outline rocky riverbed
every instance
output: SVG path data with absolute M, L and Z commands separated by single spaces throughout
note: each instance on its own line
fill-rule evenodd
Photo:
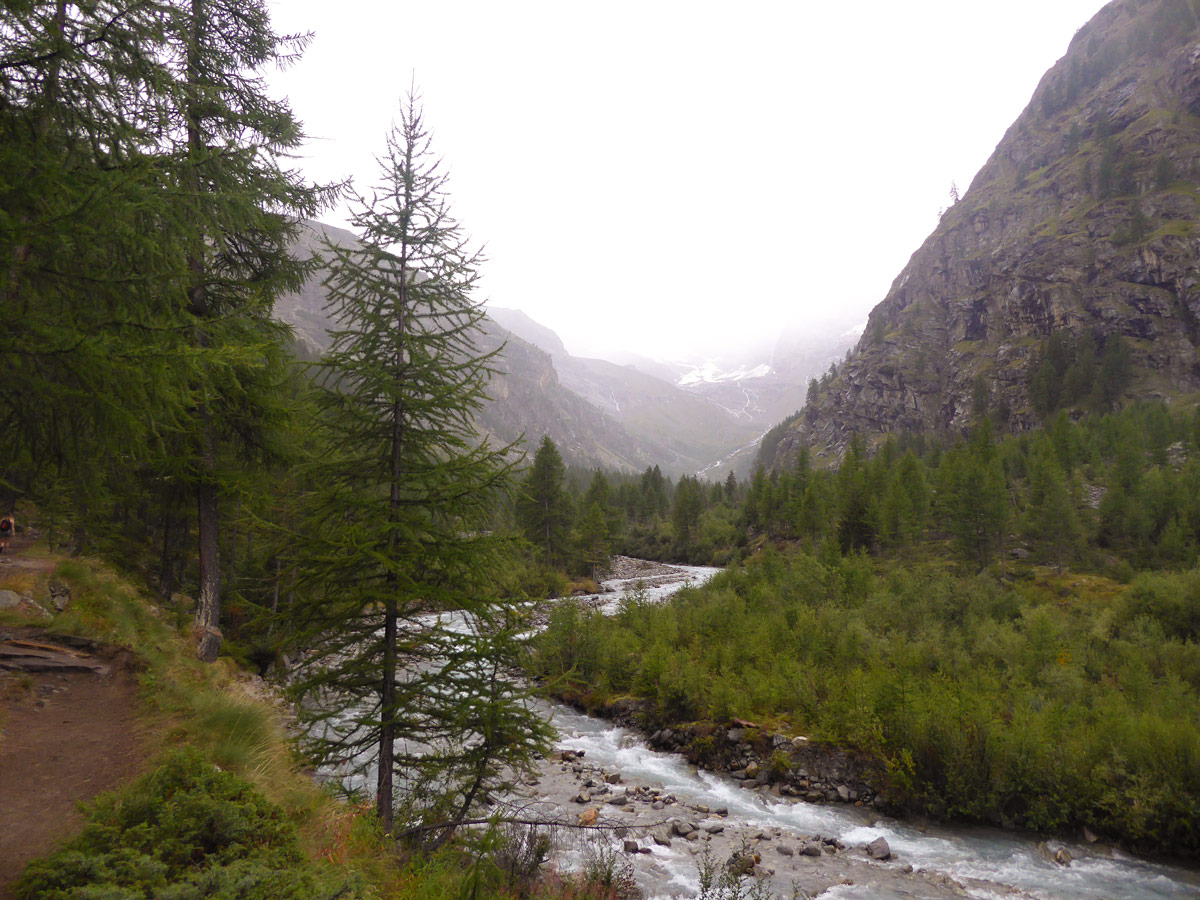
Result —
M 706 858 L 746 887 L 757 877 L 775 897 L 819 897 L 823 900 L 970 897 L 982 900 L 1016 897 L 1043 900 L 1189 898 L 1200 896 L 1200 872 L 1143 861 L 1098 844 L 1051 842 L 996 829 L 931 826 L 897 820 L 860 801 L 816 803 L 786 795 L 767 785 L 747 787 L 746 780 L 697 768 L 680 755 L 651 749 L 636 732 L 555 703 L 544 708 L 561 735 L 555 752 L 541 762 L 535 776 L 521 786 L 512 801 L 520 812 L 571 826 L 557 830 L 557 864 L 580 867 L 603 846 L 629 869 L 636 883 L 650 900 L 696 897 L 700 888 L 700 868 Z
M 831 831 L 795 830 L 745 819 L 744 810 L 710 806 L 663 784 L 628 778 L 618 769 L 589 760 L 586 751 L 562 749 L 542 763 L 536 777 L 528 780 L 518 792 L 521 809 L 541 817 L 584 827 L 580 830 L 560 829 L 557 838 L 560 853 L 570 864 L 600 852 L 599 846 L 620 854 L 647 897 L 692 897 L 699 891 L 701 868 L 706 858 L 729 878 L 758 880 L 780 897 L 844 896 L 958 898 L 969 896 L 957 882 L 941 873 L 917 870 L 895 854 L 883 836 L 849 843 Z

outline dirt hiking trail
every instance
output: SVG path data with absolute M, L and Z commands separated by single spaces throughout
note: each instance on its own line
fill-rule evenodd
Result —
M 83 823 L 77 804 L 124 784 L 139 774 L 146 758 L 147 739 L 138 712 L 136 658 L 124 649 L 54 634 L 37 627 L 0 625 L 0 900 L 11 900 L 14 883 L 30 860 L 45 855 L 78 831 Z M 51 571 L 54 561 L 20 555 L 29 540 L 16 537 L 9 551 L 0 555 L 0 577 L 19 569 L 42 574 Z

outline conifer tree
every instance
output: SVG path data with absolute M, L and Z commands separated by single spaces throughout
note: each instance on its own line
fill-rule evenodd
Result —
M 579 539 L 584 561 L 587 566 L 590 577 L 594 580 L 598 580 L 600 571 L 608 563 L 608 547 L 609 533 L 603 510 L 598 502 L 587 504 L 579 524 Z
M 1064 559 L 1076 552 L 1083 536 L 1075 505 L 1065 474 L 1052 454 L 1043 453 L 1034 456 L 1031 462 L 1030 483 L 1030 502 L 1027 519 L 1027 532 L 1030 537 L 1044 544 L 1047 556 L 1054 561 L 1057 572 L 1062 573 Z
M 672 518 L 672 526 L 675 552 L 686 559 L 691 551 L 697 536 L 700 516 L 703 510 L 703 501 L 697 477 L 682 476 L 676 486 L 673 499 Z
M 865 451 L 861 438 L 853 434 L 848 445 L 838 475 L 839 491 L 838 540 L 843 552 L 859 549 L 870 549 L 874 543 L 877 531 L 876 518 L 876 504 L 868 481 L 864 463 Z
M 33 0 L 0 8 L 0 183 L 4 184 L 0 232 L 0 367 L 6 373 L 0 391 L 0 429 L 5 435 L 6 487 L 20 494 L 50 483 L 83 520 L 102 498 L 107 474 L 118 459 L 125 468 L 144 460 L 155 423 L 171 421 L 183 404 L 180 299 L 182 260 L 162 234 L 172 215 L 159 137 L 171 126 L 162 101 L 171 78 L 161 59 L 166 56 L 163 17 L 158 5 Z
M 180 452 L 169 463 L 172 475 L 195 490 L 199 547 L 198 652 L 202 659 L 214 659 L 220 644 L 220 503 L 229 481 L 223 457 L 270 457 L 273 418 L 281 414 L 275 401 L 284 373 L 281 344 L 286 331 L 273 318 L 274 302 L 282 292 L 299 289 L 310 268 L 289 253 L 299 219 L 315 214 L 323 195 L 285 164 L 285 157 L 300 144 L 303 134 L 287 103 L 268 98 L 260 71 L 270 65 L 282 65 L 303 49 L 305 38 L 284 38 L 272 31 L 264 0 L 179 0 L 170 9 L 167 24 L 179 57 L 172 93 L 175 144 L 172 156 L 180 198 L 176 227 L 187 267 L 186 312 L 191 322 L 190 337 L 200 362 L 190 385 L 193 404 L 179 431 Z
M 533 464 L 523 482 L 517 506 L 518 517 L 528 540 L 541 549 L 547 567 L 561 566 L 565 564 L 569 538 L 570 518 L 569 498 L 564 488 L 565 466 L 553 440 L 547 434 L 542 440 L 535 455 Z
M 381 177 L 368 202 L 359 197 L 354 222 L 361 235 L 361 247 L 327 245 L 329 309 L 337 325 L 330 350 L 321 363 L 323 419 L 331 449 L 318 471 L 325 486 L 313 499 L 311 520 L 319 524 L 308 551 L 309 596 L 301 617 L 310 651 L 301 694 L 320 693 L 324 735 L 316 748 L 329 756 L 352 757 L 360 770 L 374 768 L 377 808 L 385 829 L 394 830 L 398 787 L 409 815 L 447 823 L 439 841 L 514 767 L 523 767 L 546 733 L 521 689 L 503 675 L 519 650 L 512 608 L 496 597 L 501 540 L 483 529 L 511 476 L 510 447 L 494 447 L 474 435 L 473 418 L 484 399 L 493 357 L 475 347 L 484 313 L 471 297 L 481 259 L 449 212 L 445 175 L 432 153 L 418 98 L 410 92 L 380 160 Z

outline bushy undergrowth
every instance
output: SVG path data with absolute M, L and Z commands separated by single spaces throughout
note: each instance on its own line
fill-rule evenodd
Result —
M 565 604 L 553 616 L 532 664 L 544 677 L 611 694 L 627 693 L 653 699 L 663 718 L 679 721 L 736 716 L 785 722 L 801 733 L 873 753 L 886 762 L 890 795 L 908 808 L 938 817 L 971 819 L 1051 831 L 1082 825 L 1142 847 L 1188 855 L 1200 854 L 1200 571 L 1140 574 L 1128 587 L 1098 577 L 1040 575 L 1012 585 L 985 574 L 966 578 L 931 566 L 906 569 L 855 555 L 766 552 L 743 569 L 724 573 L 703 589 L 682 591 L 671 605 L 628 604 L 611 620 Z
M 32 863 L 17 886 L 16 895 L 23 900 L 80 900 L 99 897 L 105 900 L 231 898 L 242 900 L 315 900 L 348 894 L 347 885 L 318 877 L 306 863 L 299 846 L 296 831 L 279 807 L 270 803 L 245 780 L 217 768 L 198 751 L 191 749 L 170 753 L 162 766 L 121 792 L 102 796 L 90 806 L 84 831 L 52 856 Z

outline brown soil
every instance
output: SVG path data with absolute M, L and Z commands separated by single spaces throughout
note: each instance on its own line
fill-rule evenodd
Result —
M 10 546 L 0 554 L 0 574 L 15 571 L 24 571 L 42 574 L 47 574 L 53 570 L 57 563 L 53 558 L 40 556 L 29 556 L 26 551 L 36 542 L 36 536 L 30 533 L 18 531 L 10 540 Z
M 80 829 L 83 820 L 77 804 L 126 783 L 141 771 L 148 743 L 139 718 L 134 656 L 118 648 L 94 645 L 83 651 L 105 662 L 108 674 L 85 672 L 0 672 L 0 900 L 12 898 L 12 886 L 30 860 L 44 855 Z M 16 638 L 56 644 L 62 639 L 43 630 L 29 627 L 0 628 L 0 640 Z

